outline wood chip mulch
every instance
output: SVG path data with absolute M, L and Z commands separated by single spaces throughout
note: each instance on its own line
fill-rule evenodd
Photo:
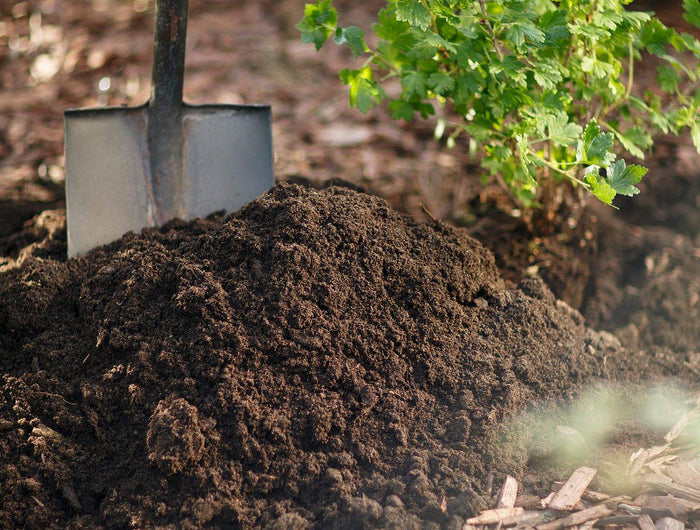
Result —
M 687 528 L 700 530 L 700 397 L 698 397 L 664 438 L 664 444 L 646 449 L 640 449 L 631 455 L 627 472 L 639 487 L 633 496 L 601 493 L 588 488 L 598 471 L 590 467 L 580 467 L 563 483 L 555 483 L 552 493 L 543 498 L 526 494 L 518 494 L 519 483 L 513 476 L 507 476 L 496 498 L 494 508 L 484 511 L 466 521 L 462 530 L 533 528 L 540 530 L 607 528 L 638 528 L 642 530 L 680 530 Z

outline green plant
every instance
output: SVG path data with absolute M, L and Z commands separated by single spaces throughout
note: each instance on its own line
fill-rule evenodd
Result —
M 472 152 L 481 151 L 481 165 L 522 205 L 557 209 L 562 182 L 567 182 L 610 205 L 617 194 L 631 196 L 639 193 L 636 185 L 648 171 L 642 166 L 627 163 L 617 155 L 641 158 L 653 146 L 653 135 L 659 132 L 677 134 L 689 128 L 696 147 L 700 152 L 700 91 L 698 87 L 700 44 L 692 35 L 671 30 L 649 13 L 624 10 L 630 0 L 390 0 L 378 14 L 371 47 L 358 27 L 339 27 L 337 13 L 330 0 L 305 5 L 304 19 L 297 25 L 304 42 L 313 43 L 317 50 L 329 39 L 348 45 L 356 57 L 365 60 L 357 68 L 341 70 L 340 79 L 349 86 L 350 104 L 363 112 L 386 100 L 393 118 L 411 120 L 416 113 L 425 118 L 435 113 L 435 105 L 447 107 L 445 115 L 458 117 L 454 120 L 439 117 L 434 134 L 451 148 L 462 135 L 467 137 Z M 656 88 L 635 86 L 635 64 L 643 58 L 656 61 Z M 700 28 L 700 0 L 683 0 L 685 20 Z M 400 80 L 401 93 L 390 98 L 382 86 L 392 77 Z

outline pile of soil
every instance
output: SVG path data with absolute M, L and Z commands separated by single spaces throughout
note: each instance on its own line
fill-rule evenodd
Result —
M 243 528 L 461 528 L 464 518 L 485 507 L 493 477 L 523 471 L 527 453 L 493 444 L 491 435 L 500 422 L 533 401 L 566 399 L 597 379 L 635 381 L 673 372 L 672 356 L 630 355 L 613 336 L 588 329 L 579 313 L 553 296 L 539 279 L 524 280 L 515 290 L 505 288 L 490 252 L 464 232 L 438 222 L 424 224 L 392 210 L 383 200 L 339 185 L 317 190 L 283 183 L 232 216 L 170 225 L 131 235 L 78 259 L 65 261 L 65 229 L 59 214 L 46 213 L 31 233 L 3 243 L 7 254 L 0 282 L 0 526 L 38 528 L 156 526 Z

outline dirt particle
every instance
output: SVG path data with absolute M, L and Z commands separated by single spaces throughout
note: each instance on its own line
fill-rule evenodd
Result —
M 194 465 L 201 459 L 205 449 L 205 438 L 202 431 L 197 409 L 182 398 L 169 398 L 159 402 L 149 420 L 146 440 L 149 461 L 168 474 L 178 473 Z
M 285 513 L 275 520 L 269 527 L 270 530 L 308 530 L 311 526 L 308 520 L 296 513 L 292 512 L 293 513 Z

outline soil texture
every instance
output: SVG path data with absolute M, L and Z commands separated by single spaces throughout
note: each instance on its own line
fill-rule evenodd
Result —
M 425 224 L 395 212 L 383 200 L 337 185 L 319 191 L 284 183 L 228 219 L 209 219 L 131 235 L 78 259 L 66 261 L 45 257 L 52 243 L 31 246 L 0 275 L 0 447 L 2 451 L 0 527 L 145 527 L 173 525 L 184 527 L 359 528 L 460 528 L 464 518 L 487 504 L 486 475 L 522 469 L 526 456 L 488 444 L 488 435 L 499 422 L 534 400 L 563 399 L 597 379 L 633 380 L 663 374 L 666 361 L 640 356 L 631 363 L 616 338 L 587 329 L 580 314 L 555 298 L 540 280 L 526 280 L 515 290 L 504 289 L 491 254 L 462 231 L 437 222 Z M 65 241 L 54 231 L 53 245 Z

